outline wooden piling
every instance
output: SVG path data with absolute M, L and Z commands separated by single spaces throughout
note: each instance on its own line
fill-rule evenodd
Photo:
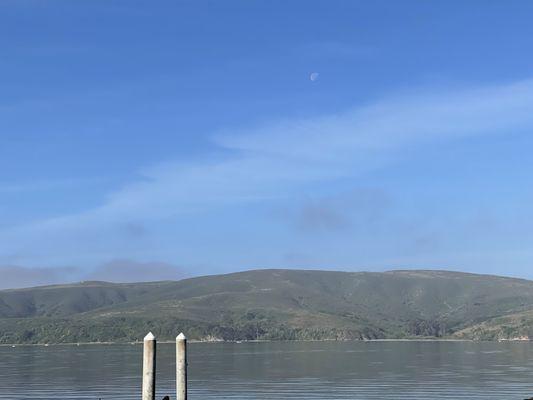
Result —
M 156 369 L 156 338 L 150 331 L 144 339 L 143 354 L 143 371 L 142 394 L 142 400 L 155 400 L 155 391 Z
M 187 340 L 184 334 L 180 333 L 176 339 L 176 389 L 177 393 L 176 400 L 187 400 Z

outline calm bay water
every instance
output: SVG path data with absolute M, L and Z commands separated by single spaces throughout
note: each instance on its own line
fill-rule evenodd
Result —
M 191 399 L 431 399 L 522 399 L 533 396 L 533 343 L 411 342 L 279 342 L 275 343 L 201 343 L 189 345 L 189 382 Z M 0 399 L 140 399 L 142 345 L 82 345 L 78 346 L 38 346 L 0 347 Z M 170 344 L 158 344 L 158 399 L 168 394 L 174 399 L 174 346 Z

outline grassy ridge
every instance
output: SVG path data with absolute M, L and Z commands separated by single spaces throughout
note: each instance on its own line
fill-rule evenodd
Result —
M 190 338 L 202 340 L 299 339 L 355 339 L 423 337 L 454 337 L 484 339 L 511 338 L 529 334 L 533 321 L 533 282 L 519 279 L 441 271 L 396 271 L 383 273 L 286 270 L 257 270 L 232 274 L 202 277 L 173 282 L 122 284 L 95 282 L 0 291 L 0 343 L 41 343 L 119 341 L 135 341 L 151 329 L 161 339 L 172 340 L 177 331 L 184 331 Z

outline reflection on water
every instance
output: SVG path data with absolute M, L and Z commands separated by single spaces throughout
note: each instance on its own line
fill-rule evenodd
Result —
M 275 343 L 201 343 L 189 345 L 189 386 L 191 399 L 384 399 L 522 399 L 533 396 L 533 348 L 531 343 L 410 342 L 279 342 Z M 78 346 L 36 346 L 0 347 L 0 399 L 140 399 L 142 345 L 82 345 Z M 157 399 L 167 395 L 174 397 L 174 347 L 170 344 L 158 344 Z

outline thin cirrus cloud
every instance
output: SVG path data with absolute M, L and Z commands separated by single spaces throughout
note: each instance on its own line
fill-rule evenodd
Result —
M 103 202 L 101 206 L 81 213 L 31 223 L 27 225 L 7 228 L 0 232 L 0 240 L 12 246 L 0 250 L 0 260 L 9 261 L 9 255 L 33 249 L 33 255 L 42 257 L 49 251 L 57 252 L 64 243 L 72 243 L 77 252 L 85 251 L 100 255 L 102 259 L 110 256 L 123 240 L 130 240 L 131 234 L 122 239 L 116 235 L 116 227 L 143 226 L 145 222 L 171 218 L 187 213 L 200 213 L 209 209 L 244 203 L 278 201 L 297 196 L 300 189 L 341 178 L 358 176 L 377 167 L 384 167 L 402 156 L 402 150 L 437 141 L 450 141 L 476 135 L 501 134 L 533 127 L 533 79 L 504 85 L 435 91 L 416 91 L 393 96 L 337 114 L 301 119 L 280 121 L 253 129 L 218 133 L 211 138 L 222 154 L 212 158 L 183 163 L 167 162 L 141 170 L 140 180 L 116 189 Z M 343 225 L 336 215 L 327 215 L 316 207 L 306 217 L 308 221 L 329 221 L 335 225 Z

